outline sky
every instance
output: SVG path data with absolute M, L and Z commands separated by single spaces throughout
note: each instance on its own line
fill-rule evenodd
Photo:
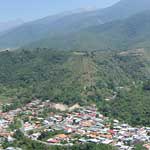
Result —
M 120 0 L 0 0 L 0 22 L 4 22 L 17 19 L 20 19 L 26 22 L 29 21 L 55 14 L 73 10 L 81 8 L 104 8 L 110 6 L 115 3 L 119 1 Z

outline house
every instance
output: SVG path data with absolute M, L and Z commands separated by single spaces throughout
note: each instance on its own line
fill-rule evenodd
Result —
M 146 144 L 144 144 L 143 147 L 144 147 L 149 150 L 150 150 L 150 143 Z
M 39 132 L 36 133 L 33 133 L 30 137 L 35 140 L 42 134 Z
M 79 139 L 79 142 L 84 143 L 88 142 L 87 141 L 86 139 Z
M 110 144 L 114 141 L 113 140 L 109 140 L 107 139 L 102 142 L 104 144 Z
M 108 130 L 108 134 L 109 132 L 112 136 L 113 134 L 114 136 L 115 132 L 114 130 Z
M 95 143 L 99 143 L 100 141 L 94 138 L 86 140 L 89 142 Z
M 68 138 L 69 138 L 69 136 L 64 134 L 59 134 L 55 136 L 55 138 L 60 140 L 64 140 Z
M 82 121 L 81 124 L 81 126 L 86 127 L 90 127 L 94 124 L 93 123 L 92 121 Z
M 60 141 L 56 139 L 48 139 L 47 142 L 50 143 L 59 143 Z

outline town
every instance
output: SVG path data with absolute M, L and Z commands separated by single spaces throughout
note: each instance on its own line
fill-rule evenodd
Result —
M 150 149 L 150 127 L 133 127 L 127 124 L 122 123 L 115 119 L 111 119 L 101 114 L 93 104 L 92 106 L 80 107 L 77 105 L 72 109 L 61 111 L 55 108 L 54 109 L 54 104 L 49 101 L 35 100 L 27 104 L 23 107 L 15 110 L 11 110 L 7 112 L 1 112 L 0 125 L 0 137 L 1 149 L 3 149 L 2 145 L 5 140 L 9 142 L 14 142 L 15 138 L 13 137 L 14 133 L 17 129 L 11 127 L 15 122 L 19 122 L 20 126 L 14 126 L 19 129 L 26 137 L 37 142 L 51 146 L 52 145 L 67 146 L 71 146 L 75 144 L 93 143 L 97 144 L 99 143 L 112 145 L 113 146 L 120 150 L 130 150 L 134 149 L 135 144 L 142 143 L 144 148 Z M 20 148 L 9 147 L 5 150 L 15 150 Z

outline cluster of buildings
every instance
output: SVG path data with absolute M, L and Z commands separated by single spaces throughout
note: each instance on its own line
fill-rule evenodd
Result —
M 150 148 L 150 127 L 131 127 L 130 125 L 121 123 L 117 120 L 111 120 L 110 118 L 106 117 L 99 112 L 98 112 L 96 106 L 81 107 L 77 109 L 70 111 L 62 112 L 58 111 L 52 112 L 46 112 L 49 113 L 45 116 L 41 115 L 44 110 L 48 108 L 53 108 L 53 104 L 49 101 L 42 102 L 39 99 L 28 104 L 22 108 L 3 113 L 1 111 L 0 128 L 0 137 L 7 138 L 13 137 L 13 131 L 9 131 L 9 125 L 13 122 L 15 117 L 20 116 L 21 126 L 20 128 L 24 135 L 33 140 L 50 145 L 70 145 L 84 143 L 89 143 L 89 142 L 98 144 L 100 143 L 112 145 L 116 147 L 120 150 L 130 150 L 134 149 L 134 146 L 139 143 L 143 143 L 143 146 L 148 149 Z M 27 119 L 21 119 L 25 117 Z
M 13 135 L 13 131 L 9 131 L 11 130 L 9 129 L 11 124 L 14 122 L 14 118 L 18 116 L 18 115 L 21 111 L 21 110 L 19 107 L 18 109 L 9 111 L 10 112 L 0 112 L 0 137 L 6 137 L 4 138 L 11 137 Z

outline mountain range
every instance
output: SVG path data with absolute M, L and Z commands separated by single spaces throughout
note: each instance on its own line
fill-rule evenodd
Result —
M 110 48 L 112 44 L 115 47 L 115 42 L 120 38 L 118 34 L 117 36 L 110 32 L 115 29 L 116 23 L 121 29 L 121 26 L 128 26 L 127 22 L 130 23 L 129 19 L 121 22 L 117 20 L 123 20 L 131 17 L 131 20 L 133 20 L 132 16 L 147 10 L 150 10 L 150 0 L 122 0 L 110 7 L 98 10 L 88 11 L 81 11 L 77 12 L 65 13 L 47 17 L 34 21 L 24 24 L 14 29 L 8 30 L 0 34 L 0 44 L 1 48 L 5 48 L 9 47 L 12 48 L 16 48 L 25 46 L 42 47 L 48 47 L 62 49 L 66 48 L 70 49 L 83 48 L 88 48 L 88 47 L 80 45 L 78 41 L 82 41 L 86 41 L 89 35 L 90 37 L 88 40 L 92 41 L 90 48 L 97 49 L 100 41 L 102 37 L 102 31 L 104 35 L 104 40 L 110 35 L 114 38 L 109 42 L 114 42 L 109 45 Z M 94 36 L 94 29 L 95 31 L 100 27 L 100 34 L 96 33 Z M 110 29 L 106 32 L 107 27 Z M 137 19 L 143 19 L 142 17 Z M 122 31 L 118 31 L 122 34 Z M 67 44 L 68 46 L 63 47 Z M 86 35 L 88 31 L 88 36 Z M 100 40 L 96 39 L 100 38 Z M 122 40 L 121 42 L 123 42 L 123 38 Z M 115 40 L 114 35 L 116 38 Z M 120 25 L 123 24 L 125 25 Z
M 150 41 L 149 43 L 150 37 L 149 29 L 150 25 L 150 11 L 146 11 L 141 13 L 140 13 L 126 19 L 109 22 L 101 25 L 92 26 L 82 30 L 65 35 L 57 35 L 40 40 L 36 42 L 31 43 L 28 47 L 33 48 L 39 47 L 40 48 L 44 47 L 48 48 L 72 50 L 95 50 L 120 49 L 125 50 L 135 48 L 146 48 L 150 47 Z

